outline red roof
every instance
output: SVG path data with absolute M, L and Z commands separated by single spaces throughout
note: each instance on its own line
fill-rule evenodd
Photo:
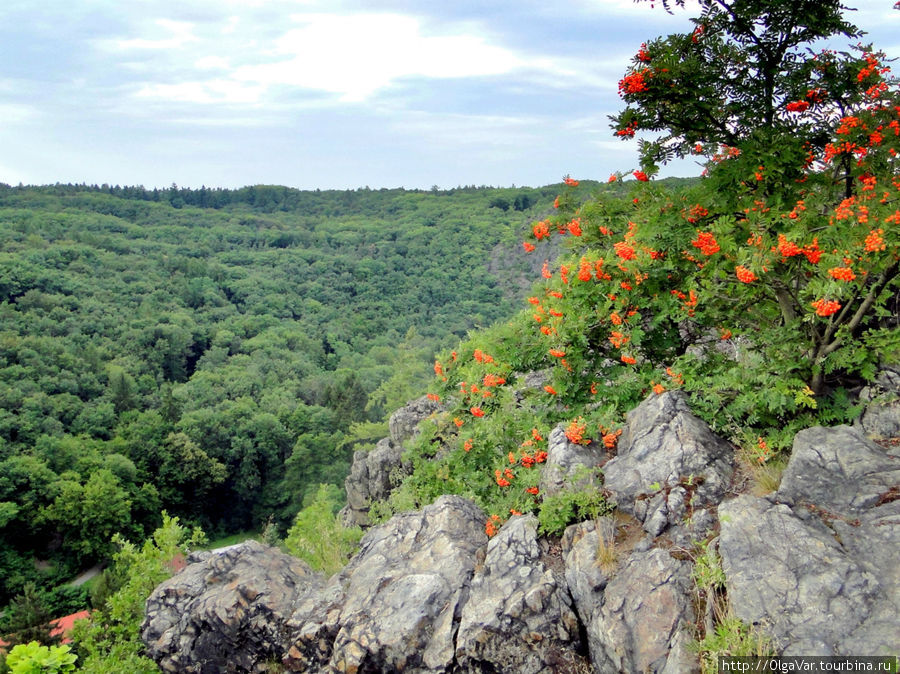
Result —
M 89 618 L 90 614 L 90 610 L 84 610 L 59 618 L 55 619 L 50 622 L 51 627 L 50 634 L 53 637 L 61 637 L 60 642 L 64 644 L 72 641 L 68 636 L 72 629 L 76 621 Z M 4 649 L 9 644 L 0 637 L 0 649 Z
M 68 643 L 72 640 L 68 636 L 77 620 L 88 619 L 91 611 L 83 610 L 51 621 L 52 628 L 50 633 L 52 637 L 61 636 L 61 643 Z

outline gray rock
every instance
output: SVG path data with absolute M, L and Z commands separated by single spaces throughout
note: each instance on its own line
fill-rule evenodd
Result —
M 690 564 L 673 558 L 662 549 L 633 549 L 623 560 L 609 560 L 608 564 L 602 564 L 598 554 L 602 540 L 615 546 L 616 518 L 605 517 L 593 522 L 582 522 L 567 529 L 562 541 L 566 565 L 566 578 L 578 614 L 586 629 L 590 654 L 596 672 L 691 672 L 697 670 L 698 662 L 688 649 L 692 618 Z
M 456 655 L 459 672 L 506 671 L 529 674 L 558 672 L 566 664 L 575 665 L 579 641 L 577 619 L 573 611 L 564 580 L 543 564 L 537 537 L 537 519 L 532 515 L 514 517 L 507 521 L 488 545 L 484 563 L 477 568 L 470 587 L 468 599 L 462 610 L 457 640 Z
M 659 547 L 643 552 L 633 552 L 609 580 L 602 595 L 602 603 L 598 605 L 596 601 L 578 605 L 586 626 L 591 659 L 597 672 L 663 672 L 671 674 L 699 671 L 697 657 L 689 649 L 692 637 L 690 626 L 694 618 L 691 602 L 691 566 L 689 562 L 677 560 Z
M 254 672 L 268 660 L 280 658 L 292 641 L 287 622 L 300 599 L 320 591 L 323 580 L 301 561 L 254 541 L 244 543 L 209 553 L 157 587 L 148 599 L 141 634 L 148 656 L 156 661 L 164 672 L 203 674 Z
M 837 541 L 830 529 L 816 519 L 804 521 L 786 505 L 773 503 L 767 499 L 743 495 L 719 506 L 721 529 L 719 548 L 727 581 L 728 597 L 736 615 L 747 623 L 760 625 L 772 635 L 780 652 L 786 655 L 847 655 L 859 652 L 853 645 L 847 651 L 840 643 L 875 617 L 874 605 L 883 598 L 885 589 L 874 575 Z M 892 553 L 896 564 L 897 540 Z M 896 646 L 896 628 L 893 635 Z
M 454 660 L 456 628 L 473 573 L 478 552 L 487 542 L 484 513 L 471 502 L 456 496 L 444 496 L 421 511 L 397 515 L 385 524 L 371 529 L 362 539 L 359 552 L 343 570 L 329 581 L 327 603 L 308 607 L 292 623 L 297 637 L 284 663 L 292 671 L 308 671 L 320 665 L 321 656 L 331 654 L 324 668 L 329 671 L 367 671 L 444 672 Z
M 708 425 L 691 413 L 681 392 L 675 391 L 651 396 L 627 415 L 627 423 L 618 444 L 618 455 L 604 466 L 604 487 L 613 493 L 619 508 L 641 520 L 648 534 L 657 536 L 670 525 L 682 526 L 696 509 L 718 503 L 725 493 L 733 472 L 733 450 L 729 444 L 712 433 Z
M 874 439 L 888 439 L 900 436 L 900 366 L 895 366 L 881 371 L 873 384 L 864 388 L 860 393 L 860 401 L 866 404 L 865 408 L 856 422 L 863 430 L 866 435 Z
M 900 499 L 885 502 L 862 514 L 858 525 L 838 519 L 833 521 L 832 526 L 845 550 L 865 570 L 877 578 L 882 591 L 876 598 L 866 619 L 839 642 L 836 650 L 841 654 L 858 653 L 894 653 L 900 640 L 900 550 Z
M 785 654 L 843 655 L 892 653 L 900 639 L 900 512 L 900 460 L 866 438 L 860 428 L 841 426 L 833 428 L 810 428 L 798 433 L 779 490 L 766 500 L 743 496 L 719 508 L 722 525 L 720 547 L 730 597 L 737 616 L 748 622 L 764 624 Z
M 344 527 L 369 526 L 368 512 L 372 503 L 387 498 L 409 472 L 409 466 L 403 464 L 402 459 L 403 449 L 389 438 L 384 438 L 370 451 L 361 450 L 355 452 L 350 472 L 345 481 L 345 489 L 347 496 L 347 503 L 341 512 L 341 520 Z
M 392 414 L 389 419 L 389 428 L 391 441 L 402 448 L 406 448 L 409 441 L 419 434 L 418 425 L 422 421 L 443 408 L 441 403 L 430 400 L 426 395 L 409 403 Z
M 710 538 L 716 529 L 718 522 L 716 511 L 710 507 L 698 510 L 694 510 L 693 514 L 681 526 L 670 529 L 669 538 L 672 544 L 677 547 L 688 549 Z
M 612 569 L 601 564 L 598 560 L 598 551 L 602 539 L 607 543 L 615 541 L 616 527 L 615 517 L 605 516 L 595 521 L 591 520 L 572 525 L 567 528 L 562 539 L 562 546 L 565 562 L 565 577 L 577 611 L 583 622 L 587 624 L 602 604 L 602 593 L 608 582 Z
M 799 432 L 795 437 L 792 454 L 776 494 L 777 500 L 792 506 L 802 503 L 810 504 L 833 513 L 854 518 L 861 512 L 872 507 L 888 490 L 900 484 L 900 457 L 888 455 L 883 449 L 866 438 L 858 428 L 839 426 L 832 428 L 814 427 Z
M 546 496 L 554 494 L 568 487 L 583 488 L 589 485 L 600 486 L 596 468 L 607 458 L 605 453 L 596 442 L 586 446 L 569 442 L 563 425 L 559 425 L 550 432 L 548 439 L 548 456 L 541 473 L 540 490 Z
M 389 420 L 390 437 L 383 439 L 370 451 L 363 450 L 355 452 L 350 472 L 345 481 L 347 503 L 340 513 L 341 523 L 346 527 L 363 526 L 369 526 L 368 512 L 372 503 L 386 499 L 390 494 L 411 471 L 411 465 L 402 461 L 403 451 L 408 448 L 410 441 L 418 435 L 420 422 L 444 408 L 439 403 L 424 396 L 409 403 L 392 414 Z
M 517 375 L 515 379 L 514 398 L 520 404 L 524 399 L 526 392 L 541 390 L 550 381 L 552 370 L 549 368 L 537 371 L 530 371 L 526 373 Z

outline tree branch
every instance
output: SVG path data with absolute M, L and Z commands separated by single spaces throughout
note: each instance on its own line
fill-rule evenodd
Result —
M 848 330 L 852 334 L 858 329 L 863 319 L 876 300 L 879 294 L 897 277 L 899 265 L 896 262 L 893 266 L 884 271 L 861 304 L 847 325 Z M 840 348 L 842 342 L 839 338 L 826 346 L 824 342 L 820 357 L 824 358 Z M 826 340 L 830 339 L 830 335 L 826 334 Z

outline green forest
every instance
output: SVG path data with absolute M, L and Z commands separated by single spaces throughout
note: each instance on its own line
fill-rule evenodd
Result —
M 530 222 L 549 213 L 560 186 L 503 189 L 304 191 L 262 185 L 238 190 L 147 189 L 78 185 L 3 187 L 0 197 L 0 607 L 31 584 L 48 591 L 93 564 L 109 560 L 114 533 L 139 542 L 160 525 L 163 510 L 216 536 L 261 527 L 270 520 L 284 532 L 309 492 L 323 482 L 342 485 L 353 451 L 387 435 L 386 416 L 425 390 L 436 351 L 456 343 L 468 331 L 510 315 L 542 260 L 556 253 L 550 246 L 528 257 L 519 243 Z

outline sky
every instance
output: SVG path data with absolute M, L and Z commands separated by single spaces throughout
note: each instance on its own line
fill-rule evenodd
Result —
M 459 185 L 538 186 L 559 182 L 564 175 L 604 180 L 611 172 L 636 169 L 636 145 L 613 138 L 607 117 L 622 108 L 616 85 L 641 43 L 656 36 L 691 30 L 691 12 L 624 0 L 568 0 L 560 3 L 523 0 L 88 0 L 4 0 L 0 5 L 0 182 L 32 184 L 72 183 L 233 188 L 255 184 L 278 184 L 302 189 L 409 188 L 454 187 Z M 854 21 L 888 56 L 900 56 L 900 11 L 892 11 L 893 0 L 848 0 Z M 700 169 L 690 161 L 665 168 L 662 175 L 695 175 Z

